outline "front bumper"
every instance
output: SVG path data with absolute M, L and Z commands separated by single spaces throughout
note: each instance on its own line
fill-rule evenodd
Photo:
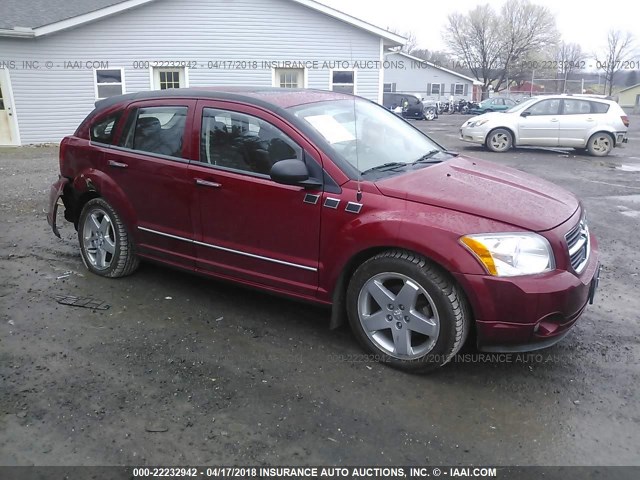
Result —
M 467 142 L 483 145 L 485 142 L 487 132 L 483 129 L 477 128 L 462 127 L 459 132 L 459 136 L 460 140 Z
M 477 343 L 480 350 L 498 352 L 530 351 L 548 347 L 562 339 L 573 326 L 584 311 L 588 303 L 592 303 L 599 276 L 600 263 L 596 242 L 592 235 L 590 256 L 584 271 L 579 275 L 567 270 L 556 270 L 540 275 L 505 278 L 483 275 L 454 274 L 457 280 L 467 293 L 476 317 Z

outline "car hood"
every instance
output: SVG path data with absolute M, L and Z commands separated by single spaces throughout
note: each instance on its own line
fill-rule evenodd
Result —
M 484 119 L 491 120 L 498 118 L 500 119 L 504 119 L 505 117 L 505 112 L 503 111 L 497 111 L 495 112 L 490 112 L 478 115 L 473 117 L 469 119 L 466 123 L 474 121 L 474 122 L 480 120 Z
M 532 231 L 543 231 L 551 229 L 566 221 L 578 208 L 579 202 L 573 194 L 554 184 L 514 169 L 489 162 L 459 156 L 453 159 L 404 174 L 379 180 L 375 183 L 383 195 L 454 210 L 488 218 Z

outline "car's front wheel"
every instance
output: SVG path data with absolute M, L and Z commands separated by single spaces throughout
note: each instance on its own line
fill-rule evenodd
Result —
M 508 150 L 512 147 L 513 143 L 513 137 L 511 133 L 507 130 L 502 128 L 498 128 L 490 132 L 486 140 L 486 144 L 487 148 L 495 152 L 504 152 Z
M 359 342 L 379 361 L 404 370 L 417 372 L 430 370 L 446 364 L 461 349 L 469 330 L 470 316 L 466 301 L 458 286 L 442 271 L 423 257 L 406 251 L 394 250 L 381 253 L 363 263 L 354 273 L 347 291 L 347 308 L 350 325 Z
M 587 149 L 591 155 L 600 157 L 605 156 L 609 154 L 613 148 L 614 144 L 614 140 L 610 134 L 603 132 L 599 132 L 593 135 L 592 135 L 587 144 Z
M 424 110 L 424 118 L 427 120 L 434 120 L 436 115 L 436 113 L 435 108 L 428 108 Z
M 82 258 L 85 265 L 92 272 L 99 275 L 112 278 L 125 276 L 130 274 L 137 268 L 139 261 L 134 252 L 134 246 L 131 238 L 124 224 L 117 213 L 109 203 L 101 198 L 94 198 L 86 203 L 81 212 L 78 225 L 78 234 Z

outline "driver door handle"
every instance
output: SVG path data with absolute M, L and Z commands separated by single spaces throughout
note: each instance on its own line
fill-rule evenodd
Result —
M 214 188 L 221 188 L 222 184 L 215 182 L 202 179 L 196 177 L 195 182 L 195 183 L 200 186 L 204 186 Z

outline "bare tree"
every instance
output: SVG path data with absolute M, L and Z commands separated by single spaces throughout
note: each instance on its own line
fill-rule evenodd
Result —
M 556 60 L 558 63 L 558 69 L 557 73 L 559 77 L 559 82 L 556 82 L 556 89 L 560 90 L 558 87 L 561 85 L 561 91 L 564 92 L 568 90 L 566 85 L 568 78 L 574 70 L 584 68 L 584 63 L 587 57 L 579 44 L 573 43 L 568 43 L 564 42 L 561 42 L 556 51 Z
M 441 67 L 450 68 L 452 67 L 454 63 L 450 56 L 445 52 L 435 50 L 421 49 L 415 49 L 410 52 L 413 56 L 422 59 Z
M 604 75 L 605 79 L 604 90 L 606 92 L 608 86 L 608 95 L 612 95 L 615 77 L 616 74 L 622 69 L 624 61 L 629 60 L 633 52 L 633 47 L 634 39 L 633 35 L 629 32 L 624 33 L 619 30 L 612 29 L 608 32 L 607 41 L 607 46 L 605 50 L 600 56 L 596 55 L 596 64 L 599 69 L 604 70 Z
M 478 6 L 466 15 L 455 13 L 449 15 L 445 33 L 445 41 L 452 54 L 464 62 L 473 76 L 482 83 L 483 97 L 491 84 L 498 91 L 505 83 L 510 82 L 509 77 L 511 70 L 518 71 L 518 64 L 526 60 L 531 53 L 543 51 L 558 41 L 558 34 L 553 16 L 548 8 L 533 4 L 528 0 L 513 0 L 504 4 L 499 15 L 489 4 Z
M 403 37 L 407 40 L 404 46 L 402 46 L 401 51 L 406 53 L 410 53 L 416 49 L 418 45 L 416 34 L 412 31 L 402 31 L 398 29 L 394 28 L 387 28 L 387 30 L 393 33 Z

